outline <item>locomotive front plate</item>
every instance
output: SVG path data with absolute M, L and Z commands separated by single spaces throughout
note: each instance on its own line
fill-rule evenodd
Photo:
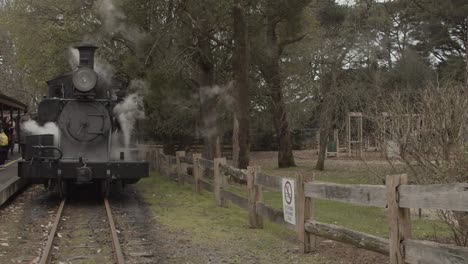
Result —
M 79 142 L 85 143 L 94 141 L 105 135 L 109 132 L 111 124 L 110 123 L 110 117 L 106 107 L 99 103 L 91 102 L 84 102 L 72 101 L 65 106 L 60 117 L 60 126 L 67 136 Z

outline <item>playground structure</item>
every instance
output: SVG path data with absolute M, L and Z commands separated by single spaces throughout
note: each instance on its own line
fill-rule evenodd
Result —
M 420 114 L 412 114 L 394 115 L 384 112 L 379 116 L 371 117 L 361 112 L 349 112 L 346 117 L 344 127 L 333 129 L 329 136 L 327 148 L 327 157 L 338 157 L 363 158 L 364 152 L 372 152 L 379 153 L 381 157 L 390 158 L 400 158 L 400 146 L 401 142 L 416 142 L 422 127 L 422 119 Z M 316 143 L 314 147 L 318 152 L 318 148 L 320 139 L 318 129 L 315 136 Z
M 384 147 L 383 150 L 385 157 L 390 158 L 397 158 L 401 156 L 400 144 L 410 144 L 418 142 L 419 137 L 422 129 L 423 120 L 421 114 L 412 114 L 392 115 L 383 111 L 381 119 L 382 129 L 382 142 Z
M 348 157 L 355 156 L 362 157 L 363 149 L 363 114 L 360 112 L 350 112 L 347 116 L 347 123 L 346 127 L 347 133 L 347 151 Z

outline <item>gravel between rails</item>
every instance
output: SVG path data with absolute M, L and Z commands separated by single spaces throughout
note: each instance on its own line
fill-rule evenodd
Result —
M 57 263 L 61 264 L 70 263 L 98 263 L 102 264 L 109 263 L 114 263 L 111 235 L 103 201 L 92 196 L 93 195 L 84 197 L 80 195 L 79 197 L 68 198 L 61 218 L 51 254 L 51 263 Z

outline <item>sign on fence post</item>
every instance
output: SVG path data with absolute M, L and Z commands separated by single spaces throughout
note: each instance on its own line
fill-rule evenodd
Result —
M 282 192 L 283 204 L 284 220 L 289 223 L 295 225 L 296 223 L 295 202 L 294 196 L 295 182 L 296 181 L 289 179 L 282 178 Z

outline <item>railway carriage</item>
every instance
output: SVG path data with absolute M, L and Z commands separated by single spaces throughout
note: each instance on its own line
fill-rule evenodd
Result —
M 107 196 L 112 182 L 119 184 L 129 184 L 136 183 L 140 178 L 149 176 L 149 167 L 147 162 L 128 160 L 123 151 L 115 155 L 111 155 L 116 151 L 112 136 L 119 126 L 117 119 L 113 114 L 113 109 L 117 103 L 112 86 L 107 83 L 104 78 L 94 71 L 94 57 L 97 46 L 85 44 L 76 47 L 79 52 L 79 66 L 71 73 L 62 75 L 48 82 L 49 91 L 47 96 L 40 103 L 38 107 L 37 124 L 42 126 L 50 122 L 54 123 L 58 128 L 59 133 L 38 134 L 26 136 L 23 158 L 18 164 L 18 175 L 35 183 L 44 184 L 50 188 L 59 190 L 60 195 L 64 196 L 71 184 L 83 184 L 98 183 L 103 196 Z M 116 155 L 117 159 L 112 159 Z

